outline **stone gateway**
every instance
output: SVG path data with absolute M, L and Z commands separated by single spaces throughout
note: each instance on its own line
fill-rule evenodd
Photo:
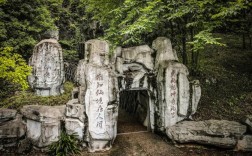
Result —
M 151 131 L 157 130 L 165 133 L 166 129 L 174 125 L 178 122 L 191 116 L 196 110 L 200 98 L 201 92 L 200 86 L 198 81 L 189 82 L 188 77 L 189 73 L 186 66 L 178 62 L 176 51 L 172 49 L 170 40 L 164 37 L 158 37 L 153 43 L 153 50 L 147 45 L 125 48 L 117 47 L 113 55 L 109 57 L 109 44 L 105 41 L 95 39 L 85 42 L 85 58 L 79 61 L 75 78 L 78 86 L 73 92 L 79 96 L 72 96 L 74 99 L 68 102 L 66 114 L 67 118 L 66 123 L 66 128 L 69 133 L 73 133 L 75 128 L 84 133 L 78 132 L 80 138 L 87 143 L 90 152 L 109 150 L 117 134 L 117 120 L 119 107 L 128 111 L 137 112 L 141 122 Z M 80 109 L 74 110 L 78 107 Z M 71 112 L 75 112 L 73 115 Z

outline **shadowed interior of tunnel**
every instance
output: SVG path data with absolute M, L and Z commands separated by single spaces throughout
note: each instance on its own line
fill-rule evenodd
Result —
M 149 108 L 148 110 L 149 104 L 149 98 L 148 91 L 146 90 L 124 90 L 120 92 L 120 102 L 118 118 L 118 134 L 123 133 L 136 132 L 143 131 L 147 131 L 147 127 L 149 126 Z

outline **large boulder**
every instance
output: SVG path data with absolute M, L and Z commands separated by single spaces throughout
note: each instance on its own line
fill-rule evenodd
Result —
M 48 30 L 43 34 L 42 35 L 42 39 L 52 39 L 50 38 L 54 39 L 59 40 L 59 31 L 57 30 Z
M 67 134 L 73 134 L 77 135 L 78 139 L 81 141 L 83 141 L 84 130 L 85 126 L 84 128 L 84 123 L 77 119 L 71 118 L 66 118 L 65 121 L 65 127 Z
M 84 105 L 80 104 L 79 105 L 78 99 L 73 99 L 69 101 L 68 101 L 66 105 L 66 117 L 79 119 L 82 122 L 84 122 Z
M 7 109 L 1 108 L 0 111 L 0 124 L 7 121 L 15 119 L 16 115 L 17 115 L 17 111 L 12 109 Z
M 164 128 L 171 126 L 182 120 L 186 118 L 191 114 L 189 114 L 190 102 L 190 85 L 189 81 L 187 77 L 189 73 L 187 67 L 184 65 L 180 63 L 170 61 L 172 62 L 167 62 L 160 66 L 157 75 L 157 86 L 159 93 L 158 92 L 159 99 L 158 101 L 159 109 L 161 124 L 159 125 L 160 129 L 160 130 L 164 130 Z
M 140 45 L 142 46 L 138 46 L 126 48 L 122 48 L 122 53 L 121 51 L 122 57 L 125 63 L 137 63 L 141 64 L 146 68 L 149 70 L 153 70 L 154 65 L 154 61 L 151 55 L 154 51 L 147 45 Z
M 239 123 L 238 122 L 222 120 L 208 120 L 206 121 L 184 121 L 177 124 L 168 128 L 167 127 L 166 133 L 170 139 L 171 139 L 179 143 L 196 143 L 208 145 L 211 145 L 224 148 L 234 148 L 236 144 L 238 139 L 246 132 L 246 126 Z
M 78 138 L 81 142 L 83 140 L 84 130 L 84 118 L 85 120 L 84 111 L 84 105 L 79 103 L 78 97 L 77 99 L 73 99 L 68 101 L 66 105 L 66 112 L 65 127 L 67 134 L 71 134 L 75 133 L 78 137 Z M 78 92 L 75 88 L 73 91 L 74 94 L 77 94 Z M 74 96 L 71 97 L 74 98 Z
M 85 60 L 80 60 L 77 69 L 76 80 L 79 85 L 78 103 L 84 106 L 84 110 L 83 114 L 85 117 L 84 125 L 87 126 L 84 136 L 84 141 L 88 143 L 88 148 L 90 152 L 101 151 L 107 150 L 111 148 L 114 140 L 116 136 L 117 120 L 118 110 L 118 91 L 117 78 L 115 73 L 110 65 L 109 60 L 109 45 L 106 41 L 96 40 L 90 40 L 85 43 Z M 68 128 L 71 132 L 74 126 L 79 127 L 78 131 L 80 135 L 82 124 L 76 120 L 71 120 L 77 117 L 79 110 L 74 113 L 73 109 L 68 109 L 69 114 L 72 114 L 71 119 L 68 120 L 69 123 Z M 76 108 L 78 105 L 74 104 L 69 107 Z
M 33 105 L 27 105 L 22 107 L 20 111 L 27 119 L 30 119 L 35 121 L 39 121 L 52 120 L 50 119 L 57 120 L 63 120 L 65 116 L 65 105 L 57 106 L 51 106 Z
M 30 85 L 35 91 L 37 95 L 42 96 L 60 95 L 63 91 L 64 74 L 64 70 L 62 49 L 60 45 L 56 39 L 50 38 L 52 39 L 45 39 L 38 43 L 35 47 L 33 51 L 33 54 L 29 61 L 29 65 L 32 66 L 32 73 L 28 78 L 29 83 Z
M 192 94 L 191 101 L 191 115 L 195 114 L 197 110 L 198 105 L 200 100 L 201 94 L 201 89 L 199 80 L 193 80 L 191 83 L 191 90 Z
M 15 114 L 15 119 L 6 121 L 7 122 L 2 122 L 0 125 L 0 145 L 7 146 L 16 146 L 20 139 L 21 139 L 25 136 L 26 130 L 26 126 L 24 122 L 22 120 L 22 116 L 19 114 L 16 115 L 15 111 L 10 110 L 6 111 L 2 111 L 1 109 L 2 114 L 1 115 L 3 115 L 3 112 L 9 112 L 6 114 L 8 118 L 9 117 L 11 116 L 14 117 L 13 115 Z M 0 116 L 2 117 L 4 116 Z
M 247 117 L 246 115 L 245 124 L 247 125 L 250 132 L 251 134 L 252 132 L 252 115 L 248 115 Z
M 152 46 L 153 49 L 156 50 L 155 68 L 158 69 L 160 64 L 161 65 L 163 62 L 174 61 L 178 61 L 178 59 L 177 54 L 175 50 L 173 50 L 171 42 L 168 38 L 164 37 L 159 37 L 153 41 Z
M 21 110 L 22 115 L 23 114 L 27 121 L 27 138 L 31 140 L 32 144 L 37 147 L 45 147 L 58 140 L 61 132 L 61 121 L 63 121 L 65 116 L 65 106 L 48 106 L 30 105 L 26 105 L 28 106 L 24 106 Z
M 165 128 L 174 125 L 178 122 L 191 117 L 196 111 L 200 99 L 201 93 L 201 88 L 198 80 L 195 80 L 189 83 L 188 75 L 189 77 L 189 72 L 186 66 L 178 61 L 177 53 L 172 47 L 171 41 L 167 38 L 163 37 L 158 37 L 152 44 L 152 48 L 156 50 L 156 54 L 155 63 L 157 91 L 158 92 L 157 97 L 158 98 L 157 103 L 157 116 L 160 116 L 157 120 L 157 128 L 161 131 L 165 131 Z

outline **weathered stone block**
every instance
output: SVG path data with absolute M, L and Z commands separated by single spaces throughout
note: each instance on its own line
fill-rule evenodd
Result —
M 32 144 L 37 147 L 45 147 L 56 141 L 58 141 L 61 131 L 61 126 L 60 121 L 56 120 L 52 120 L 48 121 L 40 122 L 28 119 L 27 120 L 27 138 L 31 140 Z
M 66 115 L 67 117 L 76 118 L 83 122 L 84 122 L 84 105 L 82 105 L 78 103 L 78 99 L 73 99 L 69 101 L 68 102 L 66 105 Z
M 1 108 L 0 111 L 0 124 L 6 121 L 12 120 L 15 119 L 16 115 L 17 115 L 17 111 L 16 110 L 8 109 Z
M 154 65 L 154 61 L 151 55 L 154 51 L 147 45 L 141 45 L 143 46 L 139 46 L 127 48 L 122 48 L 122 57 L 126 63 L 137 63 L 141 64 L 146 68 L 149 70 L 153 70 Z
M 54 39 L 59 40 L 59 31 L 57 30 L 50 30 L 46 31 L 42 36 L 42 39 L 50 39 L 50 38 Z
M 61 121 L 64 120 L 65 114 L 65 106 L 48 106 L 30 105 L 26 105 L 28 106 L 24 106 L 21 110 L 21 112 L 27 119 L 27 138 L 31 140 L 33 145 L 37 147 L 45 147 L 49 145 L 53 142 L 57 141 L 60 135 L 61 129 Z
M 178 61 L 178 58 L 175 50 L 172 49 L 172 45 L 171 42 L 168 38 L 164 37 L 158 37 L 157 39 L 153 41 L 152 46 L 152 48 L 156 50 L 158 52 L 156 53 L 155 66 L 156 70 L 159 66 L 161 64 L 164 62 L 171 61 Z
M 116 135 L 116 128 L 117 118 L 108 118 L 106 117 L 117 116 L 117 109 L 112 109 L 115 111 L 111 111 L 110 106 L 118 105 L 117 100 L 118 91 L 117 87 L 117 78 L 114 70 L 113 63 L 110 66 L 108 54 L 109 51 L 107 42 L 98 40 L 90 40 L 85 43 L 85 59 L 80 61 L 77 68 L 76 80 L 79 85 L 79 93 L 78 100 L 79 104 L 83 105 L 85 108 L 75 113 L 71 112 L 79 105 L 68 105 L 69 109 L 68 114 L 79 114 L 75 116 L 81 115 L 78 113 L 84 110 L 82 113 L 85 117 L 84 124 L 87 128 L 86 133 L 85 131 L 84 139 L 88 144 L 89 151 L 95 151 L 106 150 L 108 146 L 110 147 Z M 74 119 L 73 115 L 70 117 Z M 78 123 L 80 128 L 81 124 Z M 79 133 L 82 130 L 78 130 Z M 70 119 L 69 120 L 69 126 L 70 124 Z
M 26 105 L 25 107 L 24 105 L 22 109 L 21 107 L 21 113 L 28 119 L 29 119 L 41 122 L 47 120 L 52 120 L 50 119 L 58 120 L 62 120 L 64 118 L 65 114 L 65 110 L 66 106 L 65 105 L 57 106 L 50 106 L 32 105 Z
M 37 95 L 44 96 L 59 95 L 63 93 L 64 71 L 62 48 L 56 39 L 45 39 L 40 42 L 36 45 L 34 49 L 33 54 L 29 61 L 29 65 L 32 66 L 32 73 L 29 77 L 28 75 L 28 80 L 30 85 L 35 91 Z
M 0 145 L 7 145 L 5 144 L 17 145 L 19 139 L 23 137 L 25 135 L 26 131 L 26 126 L 23 122 L 22 120 L 22 116 L 17 114 L 16 119 L 2 123 L 0 126 Z
M 250 132 L 251 134 L 252 132 L 252 115 L 248 115 L 247 117 L 246 115 L 245 124 L 247 125 Z
M 240 140 L 238 140 L 238 142 L 236 146 L 236 149 L 240 151 L 252 151 L 252 135 L 246 135 Z
M 105 41 L 100 40 L 96 39 L 91 39 L 93 40 L 88 40 L 85 44 L 85 61 L 93 64 L 96 65 L 101 66 L 110 64 L 109 63 L 109 44 Z
M 78 139 L 82 141 L 83 140 L 84 128 L 84 123 L 80 121 L 77 119 L 66 118 L 65 123 L 66 132 L 69 134 L 71 134 L 75 133 L 78 137 Z
M 171 61 L 169 62 L 163 62 L 162 64 L 159 68 L 157 75 L 157 88 L 160 93 L 158 93 L 159 98 L 158 101 L 159 108 L 158 112 L 160 115 L 161 124 L 160 124 L 158 129 L 163 130 L 167 127 L 171 126 L 184 119 L 188 116 L 189 102 L 190 95 L 189 92 L 189 82 L 187 77 L 189 73 L 187 67 L 180 63 Z
M 193 121 L 184 121 L 177 124 L 168 128 L 167 129 L 166 133 L 170 139 L 180 143 L 187 143 L 192 142 L 202 144 L 211 145 L 220 147 L 225 148 L 234 148 L 237 142 L 238 138 L 240 138 L 246 131 L 246 126 L 243 125 L 237 122 L 232 121 L 220 120 L 208 120 L 206 121 L 201 121 L 197 122 Z
M 191 101 L 192 100 L 191 102 L 192 104 L 192 110 L 191 115 L 195 114 L 197 110 L 198 105 L 200 100 L 201 94 L 201 89 L 199 80 L 195 80 L 191 82 L 191 86 L 192 90 L 191 89 L 192 95 Z

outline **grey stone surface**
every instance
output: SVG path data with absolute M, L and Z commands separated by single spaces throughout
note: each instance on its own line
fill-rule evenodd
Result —
M 42 36 L 42 39 L 54 39 L 59 40 L 59 31 L 57 30 L 50 30 L 46 31 Z
M 43 148 L 51 144 L 56 141 L 58 141 L 61 131 L 61 125 L 60 121 L 51 119 L 41 122 L 33 120 L 27 119 L 27 137 L 32 143 L 35 147 Z
M 209 120 L 205 121 L 184 121 L 172 126 L 167 129 L 166 133 L 170 139 L 180 143 L 196 143 L 216 146 L 224 148 L 234 148 L 237 142 L 238 138 L 240 138 L 246 131 L 246 126 L 243 125 L 237 122 L 232 121 L 220 120 Z
M 0 110 L 0 124 L 7 121 L 14 119 L 15 119 L 16 115 L 17 115 L 17 111 L 12 109 L 8 109 L 2 108 Z
M 155 67 L 156 69 L 159 68 L 159 65 L 164 62 L 169 61 L 178 61 L 178 58 L 175 50 L 172 49 L 172 45 L 170 40 L 168 38 L 164 37 L 158 37 L 158 38 L 154 40 L 152 44 L 152 48 L 157 51 L 156 56 L 155 63 Z
M 75 134 L 77 135 L 79 140 L 82 141 L 83 141 L 84 127 L 84 123 L 77 119 L 67 118 L 65 120 L 65 124 L 66 132 L 69 134 Z
M 64 74 L 64 70 L 62 49 L 59 43 L 54 39 L 45 39 L 38 43 L 35 47 L 33 51 L 33 54 L 29 61 L 29 65 L 32 66 L 32 73 L 28 78 L 29 83 L 31 87 L 35 90 L 36 94 L 42 96 L 60 95 L 63 91 Z
M 153 50 L 147 45 L 124 48 L 119 47 L 114 50 L 114 54 L 109 58 L 108 55 L 109 51 L 109 47 L 107 42 L 99 40 L 90 40 L 85 43 L 85 59 L 79 61 L 75 78 L 79 89 L 75 89 L 76 94 L 78 91 L 78 98 L 72 96 L 75 100 L 70 101 L 67 105 L 67 117 L 73 119 L 81 119 L 76 117 L 81 115 L 80 111 L 76 111 L 75 107 L 83 105 L 84 117 L 84 124 L 87 129 L 84 133 L 84 141 L 86 141 L 91 152 L 109 149 L 116 135 L 116 130 L 118 110 L 118 91 L 124 91 L 145 93 L 144 98 L 134 99 L 136 94 L 134 94 L 133 102 L 124 104 L 125 108 L 134 107 L 138 115 L 141 122 L 151 130 L 158 129 L 162 131 L 182 120 L 191 116 L 196 110 L 199 102 L 201 91 L 198 80 L 190 86 L 188 78 L 189 73 L 186 66 L 178 62 L 176 51 L 172 47 L 170 40 L 161 36 L 153 42 L 153 47 L 156 51 Z M 156 112 L 156 119 L 154 119 L 155 115 Z
M 187 67 L 182 64 L 177 62 L 170 61 L 168 62 L 163 62 L 160 66 L 157 75 L 157 87 L 159 92 L 158 95 L 158 108 L 159 106 L 158 114 L 160 114 L 160 122 L 161 124 L 159 126 L 160 130 L 164 130 L 167 127 L 171 126 L 184 119 L 188 116 L 189 106 L 189 100 L 190 96 L 189 89 L 189 82 L 187 77 L 189 73 Z
M 192 100 L 191 98 L 192 102 L 191 100 L 192 107 L 192 111 L 191 115 L 195 114 L 197 110 L 198 105 L 200 100 L 201 94 L 201 89 L 199 80 L 195 80 L 191 82 L 191 86 L 192 90 L 191 89 L 192 95 Z
M 84 106 L 84 112 L 85 120 L 84 125 L 88 127 L 84 135 L 84 139 L 88 144 L 88 148 L 90 152 L 103 151 L 111 148 L 114 140 L 116 136 L 117 121 L 118 111 L 117 109 L 118 105 L 118 91 L 117 78 L 112 66 L 110 66 L 108 55 L 109 51 L 109 47 L 107 42 L 99 40 L 90 40 L 85 43 L 85 59 L 80 61 L 77 68 L 76 80 L 79 85 L 79 91 L 78 102 Z
M 58 140 L 60 135 L 61 129 L 61 121 L 63 121 L 65 117 L 65 111 L 66 107 L 65 105 L 61 106 L 48 106 L 30 105 L 26 105 L 28 106 L 24 106 L 21 110 L 21 112 L 27 120 L 27 138 L 31 141 L 33 145 L 40 148 L 45 147 Z
M 153 50 L 147 45 L 141 45 L 143 46 L 139 46 L 127 48 L 122 48 L 122 56 L 121 56 L 124 60 L 124 62 L 131 63 L 137 63 L 141 64 L 146 68 L 149 70 L 153 70 L 154 65 L 154 61 L 151 55 L 153 52 Z
M 8 121 L 0 124 L 0 145 L 11 146 L 16 146 L 19 140 L 25 135 L 26 131 L 26 126 L 24 122 L 23 124 L 22 117 L 20 114 L 17 114 L 16 118 L 13 120 Z
M 250 132 L 251 134 L 252 132 L 252 115 L 247 115 L 245 121 L 246 126 L 247 125 Z
M 181 72 L 180 72 L 177 77 L 178 81 L 178 104 L 177 102 L 178 108 L 178 112 L 177 110 L 178 116 L 186 117 L 188 115 L 188 111 L 190 102 L 190 93 L 189 82 L 187 77 L 187 73 Z
M 236 146 L 236 150 L 241 151 L 252 151 L 252 135 L 246 135 L 241 138 L 243 139 L 238 140 L 238 142 Z
M 22 107 L 20 111 L 27 119 L 35 120 L 40 122 L 41 121 L 53 119 L 58 120 L 63 120 L 65 115 L 65 110 L 66 106 L 65 105 L 57 106 L 51 106 L 33 105 L 27 105 Z
M 91 64 L 101 66 L 108 65 L 109 63 L 109 44 L 105 41 L 100 40 L 96 39 L 91 39 L 93 40 L 88 40 L 85 44 L 85 61 Z
M 84 105 L 80 104 L 79 105 L 78 99 L 73 99 L 69 101 L 68 102 L 66 105 L 66 117 L 74 118 L 78 119 L 83 122 L 84 122 Z

